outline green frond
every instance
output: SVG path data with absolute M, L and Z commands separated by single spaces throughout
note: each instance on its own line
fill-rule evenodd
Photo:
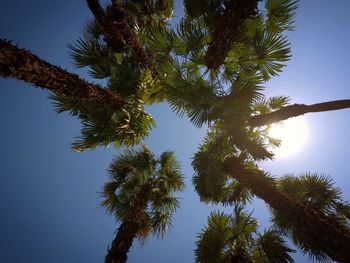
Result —
M 289 253 L 295 252 L 288 247 L 278 231 L 273 230 L 265 231 L 262 235 L 257 233 L 258 221 L 251 217 L 251 213 L 244 211 L 244 207 L 240 205 L 235 205 L 233 215 L 229 215 L 218 212 L 212 212 L 208 218 L 208 223 L 198 236 L 196 243 L 197 247 L 195 251 L 196 262 L 206 263 L 217 262 L 282 262 L 294 262 Z
M 335 207 L 334 207 L 337 214 L 338 218 L 343 218 L 344 220 L 348 220 L 349 223 L 350 219 L 350 203 L 345 201 L 340 201 L 337 203 L 335 203 Z
M 223 194 L 226 193 L 225 189 L 229 179 L 228 175 L 222 172 L 223 162 L 227 156 L 234 154 L 234 148 L 230 145 L 228 140 L 213 132 L 208 132 L 203 142 L 200 146 L 198 151 L 195 154 L 192 162 L 192 166 L 195 172 L 195 174 L 192 179 L 194 186 L 202 201 L 207 202 L 212 202 L 217 203 L 222 202 L 225 197 Z
M 123 153 L 113 159 L 109 169 L 109 173 L 112 179 L 117 180 L 126 180 L 127 176 L 131 173 L 140 173 L 146 170 L 150 172 L 154 171 L 154 164 L 151 162 L 154 157 L 153 153 L 147 148 L 144 146 L 142 146 L 139 151 L 132 150 L 128 149 Z
M 173 214 L 169 213 L 156 212 L 152 214 L 152 223 L 151 225 L 153 234 L 159 237 L 163 238 L 167 231 L 169 231 L 172 226 L 172 215 Z
M 299 201 L 301 201 L 305 204 L 323 212 L 328 213 L 334 213 L 334 209 L 339 202 L 342 201 L 341 196 L 341 189 L 333 186 L 334 184 L 331 177 L 327 175 L 322 174 L 310 173 L 304 173 L 296 177 L 291 175 L 282 177 L 279 181 L 279 186 L 287 193 L 292 197 Z
M 251 105 L 252 113 L 254 115 L 265 114 L 282 108 L 288 105 L 290 100 L 289 97 L 285 96 L 276 96 L 267 98 L 264 97 L 256 101 Z
M 249 189 L 245 187 L 238 182 L 233 180 L 234 181 L 228 183 L 226 188 L 223 191 L 223 195 L 222 204 L 227 206 L 231 206 L 238 203 L 245 204 L 252 201 L 253 200 L 253 196 Z
M 102 32 L 95 20 L 96 19 L 87 19 L 84 23 L 82 32 L 83 36 L 83 40 L 84 39 L 88 41 L 99 41 L 102 37 Z
M 293 27 L 295 12 L 299 1 L 289 0 L 266 0 L 265 5 L 266 10 L 267 8 L 267 13 L 266 26 L 267 30 L 272 33 L 279 33 L 283 31 L 290 30 L 294 30 L 294 25 Z
M 303 244 L 302 243 L 297 246 L 303 255 L 307 255 L 310 262 L 326 263 L 330 263 L 334 262 L 328 255 L 319 250 L 314 249 L 312 250 L 311 250 Z
M 224 250 L 229 240 L 231 231 L 230 226 L 230 217 L 223 213 L 216 212 L 212 212 L 208 218 L 208 222 L 207 225 L 197 237 L 196 243 L 197 247 L 195 251 L 195 258 L 196 262 L 201 263 L 207 263 L 211 262 L 215 263 L 224 262 L 223 259 L 225 255 L 225 251 Z
M 116 181 L 110 181 L 104 185 L 103 191 L 101 193 L 103 200 L 101 203 L 101 205 L 105 207 L 107 212 L 107 213 L 111 215 L 115 213 L 118 203 L 118 199 L 116 195 L 116 191 L 119 186 L 120 186 L 118 182 Z
M 73 148 L 77 151 L 83 151 L 87 149 L 92 149 L 100 145 L 107 146 L 112 143 L 118 148 L 122 145 L 131 146 L 138 144 L 143 139 L 148 136 L 150 131 L 156 124 L 152 117 L 141 108 L 133 105 L 128 105 L 124 110 L 113 113 L 109 119 L 104 116 L 98 116 L 93 121 L 82 115 L 82 121 L 83 127 L 81 131 L 81 137 L 76 140 L 73 144 Z
M 256 241 L 256 245 L 258 248 L 259 253 L 263 253 L 263 254 L 269 262 L 284 263 L 292 263 L 294 262 L 293 258 L 288 253 L 295 253 L 295 250 L 288 247 L 285 240 L 282 238 L 281 234 L 276 230 L 267 230 L 262 234 L 258 234 L 258 237 Z M 262 255 L 257 255 L 258 257 Z
M 254 59 L 258 69 L 264 79 L 264 80 L 268 80 L 272 76 L 276 76 L 282 69 L 286 65 L 283 63 L 290 59 L 291 55 L 290 44 L 287 37 L 283 36 L 279 34 L 270 34 L 264 31 L 255 36 L 252 40 L 252 43 L 254 51 Z
M 290 101 L 290 98 L 286 96 L 276 96 L 268 98 L 267 103 L 272 110 L 277 110 L 288 105 Z
M 94 78 L 101 79 L 108 78 L 111 74 L 111 64 L 114 62 L 111 56 L 109 48 L 107 46 L 103 45 L 96 41 L 90 41 L 80 38 L 72 45 L 68 45 L 69 49 L 71 50 L 70 55 L 75 65 L 79 68 L 90 67 L 89 74 Z
M 164 175 L 165 177 L 167 173 L 171 173 L 180 174 L 181 170 L 181 165 L 179 161 L 176 158 L 173 151 L 166 151 L 161 154 L 158 161 L 160 165 L 160 172 L 165 174 Z
M 152 218 L 146 213 L 145 212 L 141 221 L 140 219 L 139 227 L 137 233 L 137 237 L 140 243 L 143 245 L 146 241 L 152 231 Z
M 174 61 L 171 65 L 173 71 L 166 75 L 166 77 L 161 82 L 167 95 L 167 99 L 172 110 L 181 117 L 185 114 L 189 117 L 193 124 L 199 127 L 203 124 L 216 118 L 221 109 L 214 104 L 219 101 L 214 93 L 212 85 L 210 85 L 205 81 L 197 76 L 192 76 L 190 72 L 185 72 L 178 61 Z
M 200 21 L 190 21 L 186 19 L 182 19 L 178 25 L 176 29 L 177 40 L 176 41 L 177 44 L 174 49 L 175 53 L 182 56 L 186 57 L 190 53 L 195 53 L 201 50 L 206 45 L 209 43 L 209 39 L 203 23 Z
M 153 54 L 157 56 L 161 56 L 163 58 L 166 56 L 170 55 L 170 52 L 172 52 L 174 48 L 176 35 L 174 31 L 170 28 L 165 25 L 161 24 L 159 24 L 154 27 L 148 29 L 148 33 L 146 39 L 146 41 L 148 48 L 152 53 Z
M 258 225 L 258 221 L 250 216 L 253 214 L 248 212 L 244 211 L 244 207 L 241 205 L 235 205 L 234 208 L 234 212 L 231 219 L 231 223 L 232 233 L 233 237 L 243 239 L 243 242 L 246 242 L 246 245 L 250 245 L 253 240 L 253 235 L 257 230 Z

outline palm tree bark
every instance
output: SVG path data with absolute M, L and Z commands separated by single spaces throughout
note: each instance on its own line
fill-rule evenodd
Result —
M 205 57 L 205 61 L 208 68 L 213 70 L 218 69 L 221 64 L 223 64 L 228 53 L 231 49 L 234 43 L 240 39 L 241 33 L 244 28 L 244 24 L 245 20 L 257 14 L 257 8 L 259 0 L 237 0 L 235 1 L 229 1 L 226 5 L 225 11 L 217 19 L 217 23 L 210 43 Z
M 117 0 L 113 0 L 112 3 L 111 10 L 112 16 L 109 16 L 106 12 L 101 6 L 98 0 L 86 0 L 88 5 L 96 20 L 105 38 L 105 40 L 112 49 L 112 50 L 116 52 L 120 52 L 122 46 L 127 45 L 132 48 L 135 52 L 139 59 L 140 63 L 144 65 L 153 71 L 154 67 L 151 57 L 151 55 L 139 41 L 135 33 L 130 26 L 127 20 L 127 14 L 121 2 Z
M 270 113 L 252 116 L 247 123 L 252 127 L 267 125 L 277 122 L 285 120 L 289 118 L 298 116 L 303 115 L 307 113 L 329 111 L 334 110 L 338 110 L 348 108 L 350 108 L 350 100 L 338 100 L 334 101 L 331 101 L 320 103 L 310 105 L 300 104 L 295 104 L 284 107 L 279 110 Z
M 258 171 L 253 171 L 244 167 L 244 166 L 236 157 L 232 157 L 225 160 L 224 167 L 224 171 L 228 173 L 235 179 L 248 188 L 257 196 L 262 199 L 267 203 L 289 222 L 295 226 L 303 235 L 303 242 L 310 247 L 319 249 L 336 261 L 343 262 L 350 262 L 350 231 L 336 221 L 326 216 L 320 212 L 304 205 L 292 199 L 276 187 L 276 185 Z
M 111 246 L 108 250 L 108 254 L 107 254 L 105 259 L 105 263 L 123 263 L 127 261 L 127 255 L 135 237 L 136 237 L 139 229 L 140 222 L 144 216 L 145 210 L 147 206 L 151 192 L 151 185 L 143 185 L 137 195 L 133 206 L 130 210 L 125 219 L 120 226 L 117 233 L 116 237 L 113 241 Z
M 21 80 L 49 90 L 60 95 L 75 99 L 79 101 L 99 105 L 102 107 L 106 107 L 117 110 L 121 108 L 124 104 L 123 99 L 117 94 L 110 90 L 104 89 L 97 85 L 91 84 L 82 79 L 77 75 L 64 70 L 41 59 L 27 50 L 19 48 L 8 41 L 4 39 L 0 39 L 0 76 L 5 78 L 9 77 Z

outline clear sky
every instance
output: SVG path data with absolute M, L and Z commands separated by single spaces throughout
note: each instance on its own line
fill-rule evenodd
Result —
M 0 132 L 1 137 L 0 160 L 0 262 L 13 263 L 23 262 L 34 263 L 74 263 L 78 262 L 91 263 L 102 262 L 117 227 L 113 219 L 107 216 L 99 204 L 101 200 L 98 194 L 107 178 L 106 170 L 112 158 L 118 151 L 113 148 L 102 148 L 82 153 L 73 152 L 69 145 L 79 133 L 80 121 L 65 114 L 56 114 L 48 97 L 48 92 L 19 81 L 0 79 Z M 267 84 L 266 95 L 289 95 L 294 103 L 312 103 L 338 99 L 350 99 L 349 78 L 350 2 L 346 0 L 302 0 L 296 16 L 296 31 L 290 33 L 293 57 L 283 72 Z M 196 235 L 205 224 L 210 211 L 218 208 L 201 204 L 191 184 L 192 169 L 190 165 L 192 155 L 206 132 L 195 128 L 185 119 L 178 119 L 166 105 L 157 105 L 149 110 L 159 124 L 145 143 L 158 154 L 165 150 L 174 150 L 182 164 L 187 186 L 181 197 L 181 207 L 175 215 L 173 228 L 163 241 L 151 238 L 141 247 L 136 241 L 129 254 L 129 262 L 193 262 Z M 84 70 L 74 69 L 68 54 L 67 44 L 73 43 L 79 35 L 84 19 L 92 17 L 84 1 L 69 1 L 25 0 L 7 1 L 1 0 L 0 17 L 0 36 L 13 40 L 49 62 L 60 66 L 89 79 Z M 299 173 L 304 171 L 321 172 L 331 175 L 338 186 L 342 187 L 345 199 L 350 200 L 350 182 L 348 170 L 350 152 L 349 131 L 350 110 L 306 115 L 311 135 L 302 151 L 290 157 L 262 163 L 262 167 L 277 176 L 289 173 Z M 254 203 L 254 216 L 259 218 L 264 226 L 268 226 L 269 216 L 262 200 Z M 307 258 L 295 255 L 296 262 L 307 262 Z

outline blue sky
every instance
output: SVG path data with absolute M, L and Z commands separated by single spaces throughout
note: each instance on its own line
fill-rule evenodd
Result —
M 107 179 L 106 170 L 112 158 L 118 151 L 113 148 L 102 148 L 82 153 L 76 153 L 70 149 L 70 144 L 80 131 L 80 121 L 65 114 L 56 114 L 48 97 L 48 92 L 16 80 L 0 79 L 0 132 L 2 140 L 0 150 L 0 261 L 10 263 L 26 262 L 33 263 L 49 262 L 54 263 L 103 262 L 108 244 L 112 241 L 116 227 L 113 218 L 107 216 L 99 204 L 101 200 L 98 193 Z M 289 95 L 294 103 L 312 103 L 350 97 L 348 83 L 350 54 L 349 50 L 350 2 L 345 0 L 327 1 L 301 1 L 296 18 L 296 30 L 289 34 L 292 44 L 292 59 L 282 73 L 267 84 L 266 95 Z M 136 241 L 129 254 L 129 262 L 194 262 L 195 236 L 205 224 L 210 211 L 217 208 L 201 204 L 191 185 L 192 170 L 190 164 L 192 155 L 196 150 L 205 132 L 193 127 L 187 119 L 179 119 L 164 105 L 156 105 L 149 110 L 159 125 L 145 142 L 158 154 L 166 150 L 174 150 L 182 164 L 187 186 L 185 192 L 180 194 L 182 206 L 175 215 L 173 228 L 163 241 L 151 238 L 142 247 Z M 89 79 L 84 70 L 74 69 L 68 54 L 67 44 L 73 43 L 79 35 L 84 20 L 91 16 L 84 1 L 70 1 L 18 0 L 14 1 L 2 1 L 0 12 L 0 36 L 13 40 L 49 62 L 60 66 Z M 350 150 L 348 137 L 350 110 L 306 115 L 311 135 L 302 151 L 290 157 L 262 163 L 262 167 L 277 176 L 307 171 L 327 173 L 333 177 L 337 186 L 342 187 L 345 199 L 350 200 L 348 165 Z M 263 226 L 268 224 L 269 216 L 262 200 L 254 203 L 254 216 L 260 218 Z M 307 262 L 307 258 L 295 255 L 296 262 Z

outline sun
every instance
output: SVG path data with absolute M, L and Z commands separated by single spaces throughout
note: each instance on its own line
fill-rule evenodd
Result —
M 295 154 L 299 152 L 307 142 L 309 135 L 309 131 L 307 123 L 302 115 L 299 117 L 291 118 L 278 124 L 273 124 L 270 128 L 268 132 L 269 136 L 273 138 L 281 140 L 281 144 L 279 148 L 274 148 L 273 152 L 275 153 L 275 158 L 282 157 L 287 157 Z

